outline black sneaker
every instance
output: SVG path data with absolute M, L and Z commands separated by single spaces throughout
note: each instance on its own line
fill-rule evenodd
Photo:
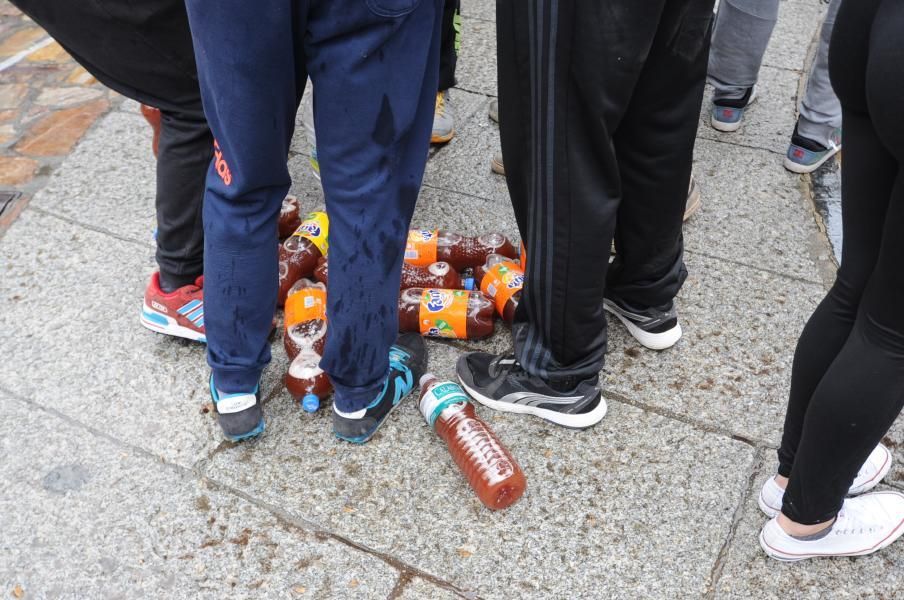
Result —
M 216 389 L 212 374 L 209 382 L 210 392 L 219 423 L 226 438 L 234 442 L 240 441 L 256 437 L 263 433 L 265 426 L 260 399 L 259 383 L 252 392 L 244 393 L 223 393 Z
M 596 384 L 598 377 L 583 381 L 567 392 L 557 391 L 541 379 L 528 374 L 512 356 L 498 356 L 486 353 L 474 352 L 462 356 L 457 362 L 457 374 L 462 385 L 471 397 L 485 406 L 500 411 L 534 415 L 559 425 L 570 428 L 585 429 L 598 423 L 606 414 L 607 406 Z
M 419 334 L 408 333 L 400 335 L 390 350 L 390 371 L 382 390 L 368 406 L 352 413 L 341 412 L 333 404 L 333 427 L 335 435 L 339 438 L 354 443 L 365 443 L 373 436 L 389 415 L 414 388 L 427 368 L 427 348 L 422 338 Z
M 610 295 L 604 299 L 604 309 L 614 315 L 625 325 L 632 336 L 645 347 L 655 350 L 662 350 L 672 346 L 682 337 L 682 330 L 678 322 L 676 306 L 673 299 L 669 304 L 658 307 L 645 308 L 631 305 L 615 296 Z

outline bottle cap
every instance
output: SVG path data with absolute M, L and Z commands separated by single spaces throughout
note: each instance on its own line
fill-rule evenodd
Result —
M 320 404 L 320 400 L 316 395 L 312 394 L 307 394 L 302 398 L 301 402 L 301 406 L 304 411 L 310 413 L 316 412 L 319 408 Z

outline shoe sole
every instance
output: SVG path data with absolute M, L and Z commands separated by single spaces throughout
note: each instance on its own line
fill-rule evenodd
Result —
M 778 549 L 768 545 L 764 537 L 764 532 L 762 529 L 759 535 L 759 541 L 762 549 L 769 556 L 777 560 L 784 562 L 796 562 L 802 560 L 814 558 L 843 557 L 864 556 L 881 550 L 895 542 L 904 532 L 904 519 L 901 519 L 895 528 L 882 540 L 873 546 L 865 549 L 852 552 L 840 553 L 820 553 L 798 554 L 785 553 Z M 876 492 L 882 494 L 886 493 L 904 496 L 904 494 L 897 492 Z
M 206 344 L 206 335 L 180 325 L 175 320 L 152 309 L 144 305 L 141 312 L 140 319 L 141 324 L 146 328 L 155 332 L 200 342 Z
M 431 144 L 443 144 L 449 142 L 453 138 L 455 134 L 454 129 L 445 135 L 431 135 Z
M 569 429 L 584 430 L 597 424 L 604 418 L 607 412 L 607 405 L 605 400 L 601 395 L 599 403 L 596 408 L 587 413 L 575 414 L 568 414 L 532 406 L 497 401 L 483 395 L 468 385 L 460 375 L 458 375 L 459 381 L 467 393 L 479 403 L 497 411 L 532 415 Z
M 702 197 L 698 187 L 695 182 L 691 188 L 683 217 L 683 221 L 686 221 L 692 217 L 702 206 Z
M 808 174 L 813 172 L 834 156 L 841 150 L 841 145 L 827 153 L 827 155 L 812 165 L 805 165 L 792 161 L 787 155 L 784 160 L 783 165 L 787 170 L 797 174 Z
M 504 163 L 497 161 L 494 156 L 490 162 L 491 166 L 491 170 L 495 173 L 504 176 L 506 175 L 504 165 Z
M 224 433 L 225 438 L 232 442 L 240 442 L 260 436 L 265 430 L 265 420 L 262 418 L 258 425 L 253 429 L 245 434 L 235 435 L 235 436 Z
M 680 323 L 671 329 L 661 333 L 649 333 L 640 328 L 629 319 L 620 314 L 617 310 L 611 307 L 608 301 L 604 301 L 604 310 L 615 316 L 624 324 L 628 331 L 640 344 L 649 349 L 656 350 L 662 350 L 667 349 L 673 346 L 679 341 L 683 334 Z

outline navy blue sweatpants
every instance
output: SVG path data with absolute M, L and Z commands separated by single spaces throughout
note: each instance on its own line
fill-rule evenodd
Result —
M 277 303 L 277 216 L 291 181 L 286 164 L 298 104 L 308 75 L 315 85 L 314 114 L 323 187 L 330 221 L 329 239 L 330 273 L 328 295 L 329 337 L 321 365 L 334 383 L 336 407 L 345 413 L 361 409 L 376 396 L 388 373 L 388 351 L 398 331 L 397 301 L 405 239 L 425 167 L 437 85 L 442 0 L 187 0 L 204 108 L 217 143 L 207 182 L 204 209 L 205 241 L 205 318 L 209 360 L 217 387 L 224 392 L 252 391 L 270 358 L 268 336 Z

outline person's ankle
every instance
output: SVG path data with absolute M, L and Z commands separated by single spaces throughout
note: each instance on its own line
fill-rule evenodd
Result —
M 832 527 L 837 517 L 832 518 L 831 520 L 813 525 L 803 525 L 792 520 L 783 513 L 779 513 L 778 518 L 778 524 L 785 533 L 796 538 L 806 538 L 814 536 L 826 531 Z
M 788 478 L 783 476 L 779 474 L 776 474 L 773 479 L 776 484 L 783 490 L 787 488 Z

